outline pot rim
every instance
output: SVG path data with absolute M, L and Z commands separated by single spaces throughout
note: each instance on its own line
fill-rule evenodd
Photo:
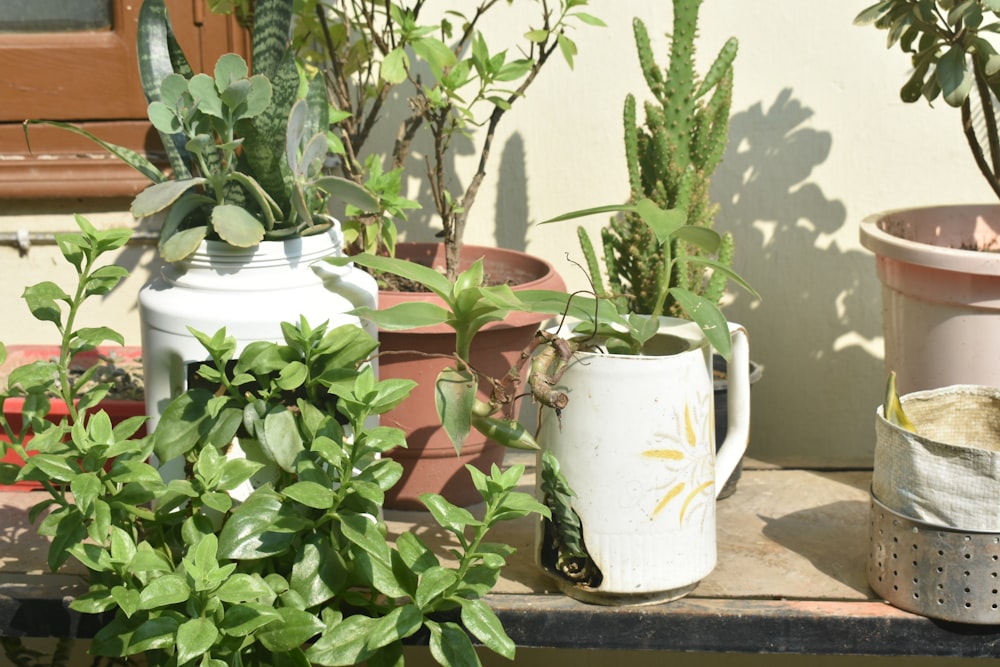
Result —
M 1000 204 L 964 204 L 901 208 L 884 211 L 866 217 L 860 224 L 860 239 L 862 246 L 875 253 L 879 259 L 887 259 L 919 266 L 972 274 L 1000 276 L 1000 253 L 951 247 L 904 238 L 885 230 L 885 223 L 893 217 L 898 218 L 909 214 L 921 213 L 921 219 L 914 225 L 943 225 L 943 221 L 930 219 L 937 213 L 949 214 L 951 218 L 973 216 L 988 217 L 1000 220 Z

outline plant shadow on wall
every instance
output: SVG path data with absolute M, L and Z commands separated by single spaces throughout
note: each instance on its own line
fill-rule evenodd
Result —
M 761 102 L 731 116 L 729 145 L 712 184 L 712 198 L 720 203 L 720 226 L 733 232 L 738 251 L 734 269 L 751 277 L 760 292 L 771 296 L 764 305 L 738 292 L 726 312 L 751 330 L 753 357 L 767 367 L 767 380 L 754 390 L 754 441 L 749 454 L 761 459 L 788 464 L 821 458 L 825 465 L 867 465 L 871 460 L 873 443 L 867 419 L 832 420 L 837 414 L 864 415 L 879 401 L 878 390 L 881 380 L 881 333 L 877 307 L 878 286 L 866 252 L 842 248 L 837 239 L 848 222 L 844 203 L 827 196 L 812 174 L 829 156 L 834 141 L 830 133 L 809 126 L 813 111 L 793 97 L 791 89 L 783 89 L 767 110 Z

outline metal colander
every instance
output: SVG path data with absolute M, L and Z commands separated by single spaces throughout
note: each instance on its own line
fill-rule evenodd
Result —
M 899 514 L 882 504 L 872 494 L 870 521 L 870 549 L 868 565 L 868 578 L 873 591 L 896 607 L 925 616 L 949 621 L 978 624 L 1000 624 L 1000 533 L 963 531 L 920 522 Z

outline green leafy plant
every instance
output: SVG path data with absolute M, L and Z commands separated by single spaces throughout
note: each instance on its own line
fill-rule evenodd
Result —
M 583 338 L 597 338 L 612 344 L 611 351 L 638 355 L 659 330 L 659 317 L 667 314 L 666 307 L 668 297 L 672 298 L 685 316 L 695 322 L 703 332 L 711 346 L 727 360 L 731 355 L 731 340 L 727 321 L 717 303 L 687 287 L 673 284 L 670 278 L 677 264 L 682 262 L 708 268 L 736 282 L 755 297 L 760 297 L 751 286 L 728 266 L 710 258 L 721 247 L 722 237 L 714 230 L 704 226 L 687 224 L 686 212 L 682 209 L 664 210 L 647 198 L 632 205 L 611 205 L 571 212 L 544 222 L 553 223 L 608 212 L 622 212 L 636 215 L 652 231 L 653 243 L 663 260 L 658 269 L 661 274 L 652 312 L 647 314 L 629 312 L 629 300 L 605 291 L 597 291 L 597 303 L 591 303 L 582 297 L 574 297 L 571 313 L 581 322 L 576 329 L 577 336 Z M 678 241 L 703 250 L 705 255 L 674 255 L 673 250 L 678 247 Z M 599 282 L 600 267 L 592 257 L 587 267 L 593 283 Z M 548 304 L 549 312 L 559 312 L 559 301 Z
M 331 208 L 340 201 L 367 210 L 380 207 L 373 195 L 353 181 L 322 172 L 330 149 L 327 133 L 330 110 L 322 77 L 304 80 L 289 48 L 292 4 L 286 0 L 262 0 L 256 4 L 253 38 L 253 75 L 240 55 L 224 54 L 215 65 L 213 75 L 195 74 L 176 41 L 163 0 L 145 0 L 139 18 L 138 46 L 143 87 L 150 102 L 147 114 L 163 140 L 171 168 L 170 176 L 140 153 L 102 141 L 87 131 L 63 122 L 26 120 L 25 133 L 33 122 L 59 126 L 93 140 L 154 182 L 133 201 L 132 214 L 139 218 L 162 216 L 160 255 L 169 262 L 189 257 L 204 239 L 220 240 L 237 247 L 253 247 L 265 239 L 274 240 L 323 231 L 332 225 Z
M 977 166 L 993 191 L 1000 197 L 1000 133 L 997 128 L 998 98 L 1000 94 L 1000 57 L 994 44 L 1000 29 L 1000 3 L 995 0 L 882 0 L 861 11 L 855 18 L 855 25 L 871 25 L 887 32 L 887 47 L 899 46 L 900 50 L 909 55 L 913 69 L 900 91 L 902 101 L 910 104 L 924 97 L 930 104 L 941 96 L 947 105 L 960 108 L 962 130 Z
M 517 368 L 504 378 L 481 378 L 471 362 L 472 342 L 481 329 L 489 323 L 502 321 L 513 311 L 531 311 L 534 306 L 522 300 L 508 285 L 485 285 L 482 259 L 478 260 L 453 281 L 432 268 L 399 259 L 364 253 L 344 258 L 327 258 L 327 262 L 340 266 L 353 263 L 378 271 L 392 273 L 422 285 L 441 299 L 444 305 L 425 302 L 402 303 L 386 309 L 359 308 L 351 311 L 389 331 L 407 330 L 439 324 L 449 325 L 456 333 L 454 364 L 443 369 L 436 380 L 436 406 L 442 425 L 458 452 L 473 428 L 489 438 L 508 447 L 534 450 L 538 447 L 529 431 L 511 416 L 515 384 L 521 379 Z M 481 379 L 492 385 L 489 402 L 476 396 Z M 532 297 L 541 303 L 545 294 L 558 302 L 559 294 L 535 291 Z M 494 416 L 503 409 L 505 417 Z
M 23 437 L 1 421 L 13 449 L 27 460 L 14 479 L 39 481 L 49 493 L 30 513 L 41 534 L 52 538 L 48 564 L 55 570 L 72 557 L 88 568 L 89 591 L 70 604 L 77 612 L 114 614 L 94 639 L 91 651 L 111 657 L 144 653 L 146 664 L 166 667 L 267 665 L 288 666 L 402 663 L 402 641 L 422 630 L 428 633 L 432 655 L 443 665 L 479 664 L 469 635 L 505 657 L 513 658 L 514 646 L 485 600 L 513 548 L 488 540 L 488 532 L 500 522 L 548 510 L 516 487 L 524 468 L 470 472 L 485 504 L 479 518 L 431 493 L 422 497 L 431 514 L 456 543 L 445 561 L 413 531 L 391 538 L 381 514 L 381 499 L 401 475 L 399 464 L 379 454 L 404 442 L 399 429 L 376 426 L 372 418 L 401 401 L 412 387 L 408 380 L 378 381 L 366 360 L 378 344 L 359 327 L 312 327 L 305 321 L 283 325 L 284 342 L 250 344 L 235 358 L 236 342 L 223 331 L 198 335 L 210 360 L 198 370 L 200 381 L 170 403 L 153 434 L 135 439 L 142 417 L 113 426 L 104 412 L 89 413 L 106 386 L 74 396 L 66 379 L 67 361 L 39 362 L 15 371 L 3 399 L 16 393 L 31 398 L 24 416 L 34 435 L 29 458 Z M 81 233 L 57 238 L 63 256 L 77 268 L 79 284 L 71 294 L 46 281 L 25 291 L 33 315 L 58 326 L 66 354 L 121 337 L 106 329 L 75 328 L 73 322 L 86 297 L 112 289 L 126 272 L 115 266 L 99 266 L 99 256 L 124 244 L 128 231 L 99 231 L 80 218 Z M 45 393 L 56 388 L 76 410 L 60 424 L 45 421 Z M 185 477 L 166 479 L 151 462 L 153 454 L 159 461 L 184 460 Z
M 418 1 L 384 3 L 367 0 L 339 0 L 335 2 L 308 1 L 306 5 L 315 7 L 314 20 L 303 22 L 302 28 L 326 46 L 321 65 L 331 82 L 330 89 L 336 108 L 348 113 L 337 125 L 344 150 L 343 176 L 376 189 L 367 177 L 374 165 L 365 158 L 366 146 L 382 119 L 390 117 L 388 108 L 394 95 L 407 100 L 407 110 L 399 124 L 386 172 L 394 174 L 408 166 L 415 139 L 427 132 L 431 146 L 420 161 L 442 229 L 438 235 L 445 244 L 448 277 L 455 279 L 467 220 L 485 175 L 498 124 L 519 98 L 523 97 L 552 55 L 558 51 L 571 68 L 578 49 L 570 34 L 580 24 L 601 26 L 601 20 L 583 11 L 587 0 L 560 0 L 557 7 L 543 0 L 536 2 L 538 10 L 516 50 L 491 48 L 479 28 L 503 4 L 492 0 L 442 7 L 441 18 L 428 22 L 424 17 L 432 4 Z M 350 230 L 359 247 L 371 253 L 392 251 L 397 236 L 393 216 L 358 217 Z M 454 139 L 483 127 L 475 170 L 463 184 L 449 170 Z

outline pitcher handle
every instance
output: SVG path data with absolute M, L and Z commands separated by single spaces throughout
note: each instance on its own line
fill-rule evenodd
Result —
M 727 434 L 716 455 L 715 469 L 716 495 L 720 493 L 726 481 L 735 470 L 746 450 L 749 441 L 750 423 L 750 371 L 749 348 L 747 333 L 743 327 L 734 323 L 728 323 L 732 342 L 732 356 L 727 365 L 727 404 L 728 416 Z

